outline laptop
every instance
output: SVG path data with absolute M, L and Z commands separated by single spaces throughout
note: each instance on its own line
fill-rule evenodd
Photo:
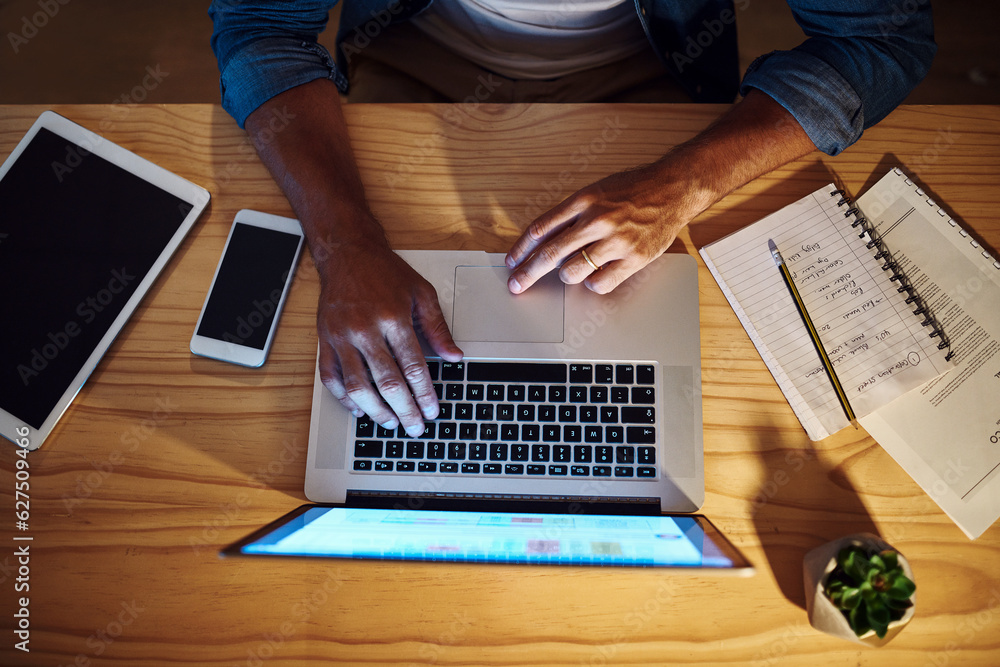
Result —
M 461 363 L 447 363 L 425 351 L 443 411 L 417 439 L 352 416 L 328 393 L 316 373 L 306 476 L 306 497 L 320 504 L 305 505 L 221 551 L 220 556 L 277 556 L 520 564 L 654 567 L 682 571 L 752 575 L 753 566 L 704 516 L 692 514 L 704 500 L 697 265 L 690 255 L 664 255 L 606 296 L 563 284 L 553 272 L 519 297 L 508 293 L 503 255 L 461 251 L 404 251 L 399 254 L 435 286 L 449 327 L 466 356 Z
M 344 503 L 361 497 L 527 498 L 590 503 L 607 501 L 656 508 L 656 512 L 695 512 L 704 499 L 697 260 L 685 254 L 665 254 L 609 294 L 600 296 L 581 285 L 564 285 L 553 271 L 520 296 L 509 293 L 504 255 L 472 251 L 400 251 L 400 255 L 436 288 L 445 318 L 465 357 L 460 363 L 445 363 L 424 346 L 443 413 L 417 438 L 409 438 L 401 429 L 391 432 L 342 408 L 315 375 L 305 486 L 306 497 L 318 503 Z

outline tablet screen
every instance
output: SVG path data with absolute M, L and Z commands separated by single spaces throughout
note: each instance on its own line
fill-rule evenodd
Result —
M 245 554 L 404 560 L 437 560 L 461 562 L 731 569 L 749 566 L 701 516 L 662 515 L 642 516 L 406 510 L 315 506 L 303 508 L 238 546 L 238 553 Z
M 0 348 L 0 408 L 39 430 L 62 398 L 190 212 L 192 205 L 42 126 L 0 181 L 0 292 L 5 302 L 4 344 Z

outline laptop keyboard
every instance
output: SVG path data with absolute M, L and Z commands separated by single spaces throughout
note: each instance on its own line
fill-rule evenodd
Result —
M 655 479 L 657 475 L 656 397 L 654 364 L 611 362 L 607 363 L 428 360 L 428 365 L 442 411 L 417 439 L 408 437 L 401 427 L 390 431 L 372 422 L 367 416 L 354 419 L 353 470 L 357 472 L 524 477 Z

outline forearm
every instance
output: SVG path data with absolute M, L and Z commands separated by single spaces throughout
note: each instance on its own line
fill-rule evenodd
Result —
M 384 233 L 370 211 L 352 149 L 336 86 L 328 80 L 319 79 L 278 94 L 247 117 L 246 129 L 261 159 L 287 198 L 312 245 L 314 258 L 321 269 L 331 252 L 346 243 L 371 243 L 386 244 Z M 325 252 L 317 254 L 316 247 L 323 247 Z
M 680 178 L 684 187 L 670 189 L 688 193 L 679 204 L 686 209 L 683 217 L 690 220 L 733 191 L 762 175 L 815 150 L 815 146 L 790 113 L 764 93 L 752 89 L 745 98 L 709 127 L 694 138 L 674 148 L 652 167 L 675 186 Z

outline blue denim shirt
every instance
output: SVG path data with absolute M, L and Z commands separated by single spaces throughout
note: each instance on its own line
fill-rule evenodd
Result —
M 787 0 L 807 39 L 793 50 L 772 52 L 755 59 L 740 82 L 736 36 L 736 13 L 750 9 L 750 0 L 699 0 L 635 0 L 636 9 L 649 41 L 665 66 L 696 102 L 730 102 L 753 87 L 771 96 L 793 115 L 819 149 L 834 156 L 856 141 L 864 131 L 890 113 L 925 76 L 935 52 L 930 0 L 899 3 L 892 0 L 857 0 L 834 3 L 817 0 Z M 215 23 L 212 44 L 221 72 L 222 105 L 242 127 L 248 115 L 267 100 L 288 89 L 322 77 L 333 80 L 342 92 L 347 92 L 346 67 L 352 56 L 362 51 L 390 23 L 407 20 L 430 5 L 433 0 L 345 0 L 341 14 L 336 61 L 316 39 L 326 27 L 329 12 L 338 0 L 213 0 L 209 13 Z

